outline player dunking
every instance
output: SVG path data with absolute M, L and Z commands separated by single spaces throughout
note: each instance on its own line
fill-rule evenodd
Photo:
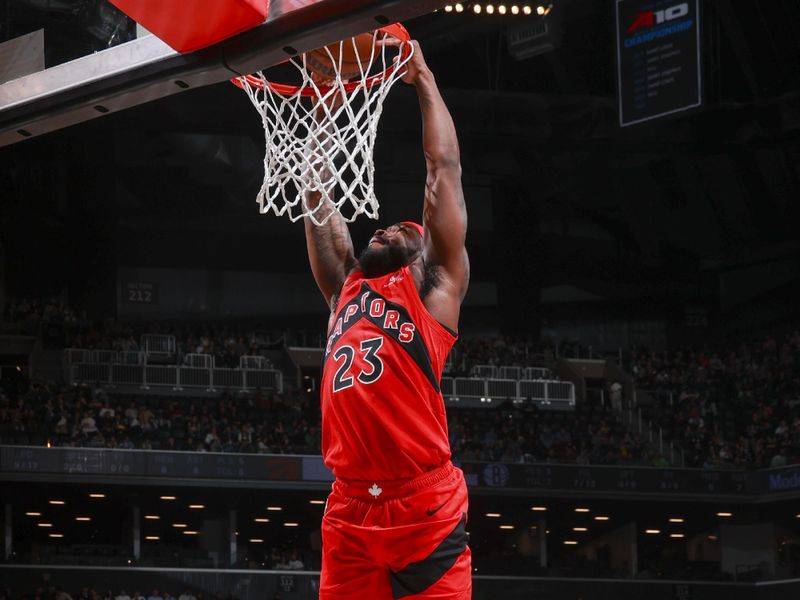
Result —
M 322 450 L 326 464 L 336 476 L 322 522 L 323 555 L 320 600 L 460 599 L 471 599 L 471 556 L 466 537 L 467 492 L 462 471 L 452 465 L 443 399 L 439 385 L 444 362 L 457 336 L 460 305 L 468 287 L 469 265 L 465 244 L 467 217 L 462 188 L 459 149 L 454 124 L 416 41 L 403 81 L 416 87 L 423 121 L 423 147 L 427 170 L 422 225 L 405 221 L 377 231 L 357 259 L 346 224 L 332 206 L 319 206 L 320 192 L 308 192 L 306 200 L 319 216 L 335 211 L 325 225 L 317 226 L 306 219 L 307 246 L 313 275 L 331 310 L 321 387 L 322 423 Z

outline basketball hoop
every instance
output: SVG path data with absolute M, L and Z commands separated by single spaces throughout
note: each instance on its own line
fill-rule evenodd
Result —
M 374 171 L 373 152 L 383 103 L 390 89 L 405 73 L 404 67 L 412 55 L 410 36 L 402 25 L 395 24 L 309 52 L 288 60 L 292 73 L 301 79 L 296 85 L 269 81 L 263 71 L 231 80 L 245 91 L 262 118 L 265 135 L 264 181 L 257 197 L 261 215 L 272 211 L 278 216 L 286 215 L 293 222 L 308 216 L 316 225 L 324 224 L 334 212 L 322 207 L 334 206 L 347 222 L 353 222 L 361 213 L 372 219 L 378 219 L 379 204 L 374 192 Z M 322 199 L 315 207 L 309 207 L 306 196 L 310 192 L 320 192 Z M 399 40 L 400 45 L 384 44 L 387 39 Z M 324 69 L 325 84 L 320 83 L 320 68 Z

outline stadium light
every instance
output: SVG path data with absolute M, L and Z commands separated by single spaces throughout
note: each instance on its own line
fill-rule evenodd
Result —
M 587 532 L 588 530 L 588 528 L 584 527 L 574 527 L 571 529 L 575 532 Z
M 91 517 L 81 516 L 77 516 L 79 517 L 75 517 L 75 520 L 79 522 L 87 522 L 91 521 Z
M 37 526 L 43 528 L 49 528 L 53 527 L 52 523 L 40 522 L 42 523 L 38 523 Z
M 254 522 L 261 523 L 269 523 L 271 519 L 267 518 L 256 518 L 255 517 Z
M 685 537 L 685 535 L 681 533 L 672 533 L 671 535 L 670 533 L 670 538 L 680 539 Z
M 25 515 L 34 517 L 32 516 L 38 517 L 42 515 L 42 513 L 40 512 L 26 512 Z
M 57 505 L 62 506 L 60 505 L 65 505 L 65 501 L 61 500 L 48 500 L 49 504 L 53 505 Z
M 499 14 L 504 15 L 506 14 L 507 10 L 506 6 L 502 4 L 498 6 L 498 10 Z
M 205 507 L 205 505 L 201 504 L 190 504 L 188 508 L 198 510 L 206 508 Z
M 286 522 L 282 525 L 284 525 L 284 527 L 299 527 L 299 523 L 297 522 Z
M 501 517 L 501 513 L 485 513 L 485 516 L 489 518 L 499 518 Z
M 527 15 L 531 15 L 532 14 L 532 10 L 530 6 L 526 5 L 525 5 L 522 10 L 523 14 Z
M 653 535 L 657 535 L 661 533 L 662 532 L 658 529 L 646 529 L 645 532 L 646 534 Z
M 512 5 L 510 10 L 513 15 L 518 15 L 520 11 L 519 6 L 515 5 Z
M 184 535 L 195 536 L 193 535 L 198 535 L 198 531 L 194 530 L 186 530 L 182 532 Z
M 590 509 L 589 508 L 579 507 L 574 509 L 574 512 L 579 513 L 589 513 L 590 511 Z
M 324 505 L 326 501 L 322 500 L 311 500 L 310 499 L 309 504 L 316 505 Z
M 176 500 L 176 496 L 165 495 L 163 495 L 159 497 L 161 498 L 159 499 L 166 501 L 172 501 Z
M 563 543 L 565 545 L 578 545 L 578 542 L 574 540 L 564 540 Z
M 149 541 L 156 541 L 160 540 L 160 537 L 155 535 L 151 535 L 149 536 L 145 536 L 145 539 Z
M 493 14 L 495 11 L 495 9 L 494 5 L 490 4 L 489 3 L 486 7 L 486 13 L 489 14 Z
M 727 512 L 716 512 L 717 516 L 723 518 L 728 518 L 733 516 L 733 513 Z
M 187 527 L 187 524 L 185 523 L 173 523 L 172 526 L 174 528 L 183 529 Z
M 609 521 L 610 519 L 608 516 L 600 515 L 596 516 L 594 518 L 595 521 Z
M 156 515 L 146 515 L 144 516 L 145 520 L 160 520 L 160 516 Z
M 90 493 L 89 496 L 89 498 L 97 499 L 101 499 L 106 497 L 106 494 L 102 493 Z
M 513 530 L 515 526 L 511 525 L 501 525 L 498 527 L 502 530 Z
M 463 12 L 464 8 L 463 4 L 460 3 L 456 3 L 455 6 L 455 11 L 459 13 Z
M 476 14 L 480 14 L 482 10 L 482 6 L 480 4 L 477 4 L 473 5 L 473 12 Z
M 264 541 L 263 539 L 259 538 L 250 538 L 249 541 L 251 543 L 263 543 Z
M 446 13 L 447 12 L 452 12 L 453 10 L 453 6 L 451 5 L 445 5 L 444 9 Z
M 547 507 L 543 506 L 534 506 L 530 508 L 532 509 L 530 510 L 538 512 L 543 512 L 547 511 Z
M 671 523 L 684 523 L 685 520 L 683 518 L 679 518 L 675 517 L 676 518 L 670 518 L 669 521 Z
M 62 538 L 64 537 L 63 534 L 57 533 L 50 533 L 49 536 L 51 538 Z

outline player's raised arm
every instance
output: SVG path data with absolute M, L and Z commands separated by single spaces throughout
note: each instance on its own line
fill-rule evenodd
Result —
M 446 314 L 454 309 L 456 323 L 460 303 L 466 293 L 469 277 L 469 263 L 465 246 L 467 215 L 461 180 L 461 169 L 459 145 L 453 120 L 441 96 L 432 73 L 427 66 L 418 43 L 412 40 L 414 55 L 408 64 L 408 71 L 403 80 L 416 86 L 422 115 L 423 131 L 423 147 L 427 170 L 423 215 L 424 231 L 424 256 L 427 263 L 440 266 L 443 273 L 436 287 L 445 294 L 454 306 L 442 308 Z M 441 320 L 453 321 L 445 314 Z
M 315 207 L 321 202 L 325 203 L 317 214 L 321 220 L 328 210 L 334 213 L 324 225 L 315 225 L 309 218 L 305 218 L 305 227 L 307 246 L 310 264 L 315 280 L 329 307 L 333 309 L 333 303 L 347 275 L 355 265 L 353 246 L 346 223 L 330 201 L 323 200 L 320 192 L 308 192 L 307 199 L 310 207 Z
M 305 197 L 308 207 L 313 209 L 319 207 L 315 214 L 317 221 L 323 221 L 327 216 L 327 221 L 322 225 L 315 225 L 310 218 L 305 217 L 305 233 L 310 264 L 315 280 L 329 307 L 333 309 L 337 295 L 346 277 L 356 264 L 352 242 L 346 222 L 335 207 L 331 199 L 327 198 L 319 191 L 307 191 Z M 332 143 L 320 134 L 317 147 L 308 148 L 313 160 L 313 155 L 331 151 Z M 323 182 L 330 178 L 331 174 L 321 166 L 317 173 L 319 180 Z M 324 111 L 324 107 L 320 107 L 319 111 Z M 318 121 L 322 120 L 321 112 Z

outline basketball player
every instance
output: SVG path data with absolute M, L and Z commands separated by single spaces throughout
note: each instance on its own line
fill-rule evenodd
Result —
M 336 476 L 322 522 L 323 555 L 320 600 L 471 599 L 471 556 L 466 537 L 467 492 L 462 471 L 452 465 L 443 399 L 439 385 L 444 362 L 457 336 L 460 305 L 468 287 L 469 265 L 465 244 L 467 217 L 461 183 L 459 147 L 454 125 L 417 42 L 412 42 L 414 53 L 402 80 L 416 87 L 423 121 L 423 145 L 427 175 L 421 225 L 408 221 L 377 230 L 357 259 L 345 221 L 318 192 L 307 192 L 306 200 L 320 219 L 334 211 L 323 227 L 305 220 L 307 247 L 313 275 L 331 310 L 321 388 L 322 420 L 322 447 L 325 463 Z

